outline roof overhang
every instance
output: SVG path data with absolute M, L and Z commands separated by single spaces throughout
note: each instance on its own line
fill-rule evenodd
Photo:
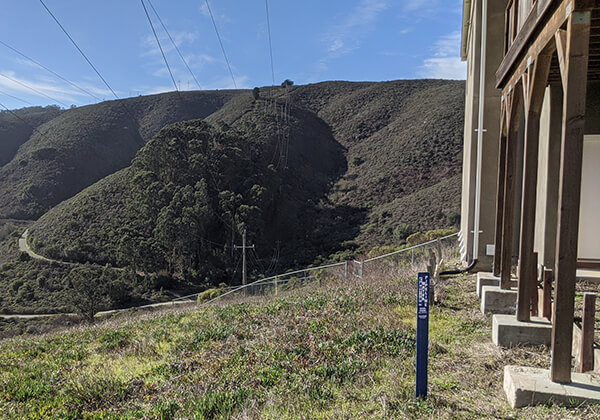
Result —
M 462 61 L 467 61 L 467 47 L 468 43 L 469 31 L 471 23 L 470 21 L 471 13 L 471 8 L 472 0 L 463 0 L 463 14 L 462 27 L 461 50 L 461 57 Z

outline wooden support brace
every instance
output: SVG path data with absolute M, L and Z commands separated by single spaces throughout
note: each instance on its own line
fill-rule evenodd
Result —
M 582 325 L 582 332 L 580 352 L 580 363 L 579 370 L 581 373 L 591 371 L 594 369 L 594 334 L 595 312 L 595 307 L 596 295 L 592 293 L 585 293 L 584 297 Z
M 537 266 L 537 262 L 538 256 L 537 252 L 533 252 L 533 260 L 531 263 L 530 271 L 531 271 L 530 275 L 533 281 L 530 282 L 530 287 L 531 299 L 530 304 L 531 312 L 531 316 L 538 316 L 538 297 Z
M 585 120 L 591 15 L 590 11 L 575 11 L 568 17 L 567 26 L 563 82 L 564 89 L 560 171 L 555 280 L 555 295 L 553 312 L 551 381 L 561 383 L 571 383 L 571 369 L 574 307 L 579 219 L 582 161 Z
M 495 243 L 493 263 L 493 273 L 495 276 L 499 276 L 501 269 L 502 236 L 504 196 L 505 170 L 506 160 L 506 142 L 507 138 L 506 131 L 507 109 L 508 95 L 503 96 L 501 107 L 501 118 L 498 165 L 496 214 L 495 237 Z
M 515 193 L 516 185 L 517 147 L 523 103 L 523 97 L 521 91 L 523 84 L 519 83 L 512 92 L 512 101 L 507 105 L 509 111 L 506 146 L 504 194 L 502 216 L 502 229 L 501 272 L 500 287 L 505 290 L 510 289 L 511 279 L 514 226 L 515 226 L 514 213 L 516 195 Z
M 537 305 L 531 306 L 532 300 L 537 300 L 537 259 L 533 252 L 535 233 L 538 157 L 541 111 L 551 65 L 551 55 L 542 54 L 532 61 L 523 76 L 523 89 L 525 116 L 524 165 L 523 169 L 519 256 L 517 321 L 530 321 L 530 314 L 532 310 L 537 313 Z
M 542 287 L 543 294 L 542 303 L 542 317 L 552 321 L 552 279 L 553 273 L 551 269 L 543 269 L 542 280 L 543 280 Z

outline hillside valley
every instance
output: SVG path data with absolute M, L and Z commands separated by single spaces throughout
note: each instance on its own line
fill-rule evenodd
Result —
M 247 230 L 249 242 L 256 246 L 250 257 L 250 275 L 267 274 L 326 260 L 340 260 L 364 253 L 376 245 L 401 246 L 413 232 L 455 227 L 458 222 L 464 91 L 464 82 L 430 80 L 381 82 L 325 82 L 312 85 L 261 88 L 256 98 L 250 90 L 179 92 L 107 102 L 44 115 L 35 131 L 12 135 L 19 147 L 0 169 L 0 218 L 11 221 L 0 240 L 3 265 L 0 271 L 0 309 L 6 311 L 66 311 L 70 306 L 72 283 L 67 265 L 54 269 L 20 255 L 15 248 L 24 224 L 29 225 L 29 243 L 37 253 L 59 261 L 89 265 L 85 276 L 102 276 L 115 296 L 103 306 L 116 306 L 167 299 L 169 289 L 192 289 L 239 282 L 239 252 L 232 248 L 241 243 L 241 231 Z

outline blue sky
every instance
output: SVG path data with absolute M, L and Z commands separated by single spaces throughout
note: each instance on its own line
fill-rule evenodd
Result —
M 269 0 L 275 80 L 277 84 L 288 78 L 299 84 L 331 80 L 384 80 L 426 78 L 464 79 L 467 67 L 459 59 L 462 0 Z M 92 94 L 85 93 L 20 56 L 4 45 L 0 45 L 0 103 L 10 108 L 57 103 L 61 106 L 82 105 L 115 98 L 67 38 L 38 0 L 3 0 L 0 30 L 0 41 L 30 57 Z M 158 48 L 140 0 L 43 0 L 120 98 L 175 90 Z M 238 88 L 270 85 L 272 81 L 265 7 L 265 0 L 209 0 Z M 202 89 L 226 89 L 234 86 L 224 59 L 204 0 L 150 0 L 188 63 Z M 198 88 L 146 0 L 145 1 L 180 90 L 193 90 Z

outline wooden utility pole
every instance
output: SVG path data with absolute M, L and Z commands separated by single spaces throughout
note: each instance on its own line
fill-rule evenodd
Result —
M 237 249 L 242 249 L 242 284 L 244 287 L 247 283 L 247 266 L 246 249 L 254 249 L 254 245 L 248 246 L 246 244 L 246 229 L 244 228 L 242 232 L 242 245 L 240 246 L 235 245 L 234 248 Z M 247 295 L 247 289 L 244 289 L 244 294 Z

